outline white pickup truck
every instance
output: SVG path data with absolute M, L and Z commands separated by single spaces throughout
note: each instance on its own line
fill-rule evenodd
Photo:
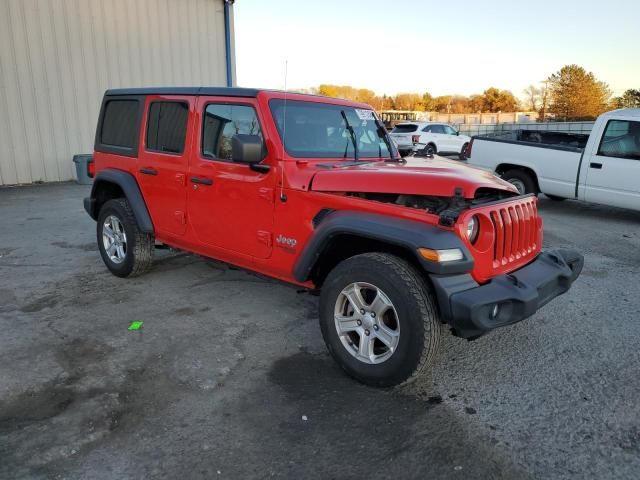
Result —
M 479 136 L 474 137 L 467 151 L 468 163 L 494 172 L 517 187 L 521 193 L 542 193 L 555 200 L 571 198 L 607 205 L 640 210 L 640 109 L 623 109 L 607 112 L 598 117 L 589 136 L 576 135 L 553 132 L 538 132 L 528 131 L 517 133 L 514 139 Z

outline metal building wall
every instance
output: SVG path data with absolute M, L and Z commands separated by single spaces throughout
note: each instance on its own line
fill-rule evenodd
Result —
M 197 85 L 220 86 L 226 85 L 224 0 L 0 0 L 0 185 L 22 184 L 43 181 L 69 180 L 75 177 L 72 155 L 80 153 L 91 153 L 99 108 L 104 89 L 119 87 Z

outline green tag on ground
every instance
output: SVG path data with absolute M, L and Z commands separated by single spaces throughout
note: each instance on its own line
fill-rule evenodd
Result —
M 128 330 L 138 330 L 142 327 L 143 323 L 142 321 L 133 321 L 128 328 Z

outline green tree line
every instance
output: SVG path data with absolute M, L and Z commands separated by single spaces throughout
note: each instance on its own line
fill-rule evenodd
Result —
M 429 92 L 419 93 L 401 93 L 391 96 L 384 95 L 380 96 L 370 89 L 328 84 L 322 84 L 312 89 L 313 93 L 352 100 L 369 104 L 377 110 L 393 110 L 434 111 L 442 113 L 475 113 L 527 111 L 537 111 L 542 118 L 552 118 L 560 120 L 591 120 L 609 109 L 640 107 L 640 89 L 628 89 L 623 95 L 614 98 L 607 84 L 597 79 L 594 74 L 577 65 L 567 65 L 551 75 L 538 86 L 532 84 L 523 91 L 523 96 L 519 99 L 510 91 L 493 87 L 487 88 L 483 93 L 468 96 L 460 95 L 446 95 L 434 97 Z

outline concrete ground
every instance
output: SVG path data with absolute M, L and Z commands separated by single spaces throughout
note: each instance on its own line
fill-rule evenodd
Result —
M 540 198 L 548 246 L 575 246 L 587 256 L 584 272 L 570 293 L 555 300 L 530 319 L 471 342 L 447 336 L 434 372 L 411 386 L 390 391 L 367 388 L 347 378 L 327 355 L 316 320 L 317 299 L 287 286 L 192 255 L 164 251 L 149 274 L 129 281 L 112 276 L 104 267 L 95 246 L 95 224 L 81 209 L 88 187 L 62 184 L 0 190 L 0 478 L 68 479 L 191 478 L 524 478 L 585 479 L 640 478 L 640 378 L 638 374 L 640 327 L 640 213 L 570 202 L 557 203 Z M 126 330 L 133 319 L 145 322 L 141 331 Z

